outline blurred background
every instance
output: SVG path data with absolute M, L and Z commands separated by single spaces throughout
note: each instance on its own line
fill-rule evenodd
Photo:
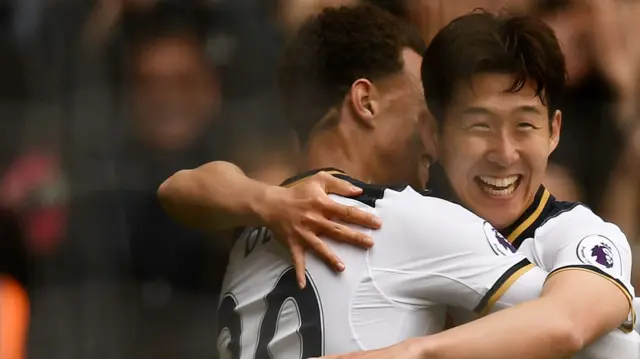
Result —
M 563 104 L 564 118 L 561 144 L 553 156 L 545 183 L 561 200 L 581 200 L 605 218 L 619 225 L 633 243 L 640 243 L 640 91 L 640 0 L 77 0 L 1 0 L 0 5 L 0 307 L 0 359 L 47 358 L 217 358 L 214 328 L 216 303 L 227 254 L 223 241 L 182 228 L 167 218 L 154 195 L 159 184 L 174 172 L 215 160 L 232 160 L 253 176 L 276 184 L 294 170 L 297 142 L 281 115 L 276 88 L 276 70 L 282 46 L 304 19 L 325 7 L 366 2 L 377 4 L 417 27 L 427 42 L 449 20 L 479 7 L 494 11 L 525 12 L 541 18 L 555 29 L 568 61 L 569 88 Z M 640 288 L 640 263 L 636 264 L 635 285 Z

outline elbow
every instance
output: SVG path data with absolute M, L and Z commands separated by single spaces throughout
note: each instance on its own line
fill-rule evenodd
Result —
M 178 192 L 178 183 L 180 182 L 180 178 L 184 177 L 187 170 L 182 170 L 177 172 L 173 175 L 167 179 L 158 187 L 157 194 L 158 199 L 165 211 L 171 214 L 174 202 Z
M 555 322 L 554 326 L 551 329 L 551 341 L 550 345 L 560 349 L 566 355 L 572 355 L 582 350 L 588 343 L 588 339 L 581 329 L 579 325 L 575 323 L 568 318 L 559 318 Z

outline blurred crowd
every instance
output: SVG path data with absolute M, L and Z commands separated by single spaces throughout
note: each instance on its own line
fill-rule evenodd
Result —
M 155 195 L 158 185 L 174 172 L 215 160 L 228 160 L 240 165 L 249 175 L 276 184 L 296 170 L 297 142 L 281 113 L 276 84 L 276 71 L 282 46 L 303 20 L 325 7 L 367 2 L 378 5 L 419 28 L 427 43 L 447 21 L 480 7 L 490 11 L 526 12 L 543 19 L 556 30 L 567 59 L 569 86 L 561 108 L 564 114 L 560 146 L 553 155 L 545 184 L 560 200 L 581 201 L 622 228 L 632 242 L 640 244 L 640 41 L 640 2 L 618 0 L 98 0 L 4 0 L 0 6 L 0 252 L 0 272 L 12 265 L 15 279 L 26 291 L 30 304 L 27 346 L 28 358 L 215 358 L 215 308 L 228 250 L 223 240 L 180 227 L 165 216 Z M 437 168 L 431 187 L 445 186 Z M 636 288 L 640 288 L 640 261 L 636 266 Z

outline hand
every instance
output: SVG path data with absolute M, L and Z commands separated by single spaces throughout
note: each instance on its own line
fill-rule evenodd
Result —
M 380 220 L 372 214 L 354 207 L 336 203 L 327 195 L 331 193 L 347 197 L 356 196 L 362 193 L 361 189 L 346 181 L 337 178 L 325 172 L 320 172 L 289 188 L 279 187 L 271 187 L 265 195 L 264 202 L 259 214 L 265 225 L 273 231 L 276 236 L 291 252 L 298 282 L 302 289 L 306 284 L 305 267 L 305 250 L 308 246 L 321 257 L 327 263 L 339 271 L 344 271 L 345 265 L 319 236 L 323 234 L 335 240 L 353 244 L 367 249 L 373 245 L 371 238 L 361 232 L 353 230 L 344 225 L 331 221 L 333 219 L 373 229 L 379 228 Z
M 366 351 L 355 352 L 344 354 L 324 356 L 320 358 L 308 358 L 311 359 L 396 359 L 400 358 L 405 359 L 418 359 L 423 357 L 419 349 L 416 339 L 409 339 L 398 344 L 381 349 Z

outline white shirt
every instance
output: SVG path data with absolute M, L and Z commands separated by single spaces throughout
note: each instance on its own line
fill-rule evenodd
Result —
M 481 313 L 506 307 L 538 297 L 547 273 L 531 264 L 523 254 L 515 254 L 515 249 L 485 221 L 460 206 L 440 199 L 424 196 L 408 187 L 396 190 L 357 183 L 364 188 L 364 194 L 357 199 L 332 197 L 338 202 L 355 206 L 373 213 L 383 220 L 382 228 L 374 231 L 366 230 L 375 242 L 375 247 L 366 251 L 344 244 L 331 242 L 332 249 L 346 262 L 347 270 L 339 274 L 311 255 L 307 257 L 307 288 L 298 290 L 289 254 L 265 228 L 246 229 L 232 249 L 219 310 L 218 345 L 222 357 L 235 358 L 275 358 L 303 358 L 384 347 L 409 338 L 439 332 L 443 329 L 447 304 Z
M 531 205 L 517 221 L 502 232 L 509 242 L 518 248 L 518 252 L 524 253 L 531 261 L 552 275 L 567 270 L 582 270 L 592 272 L 610 281 L 620 289 L 630 302 L 631 308 L 627 322 L 622 327 L 593 343 L 574 358 L 579 359 L 640 358 L 640 337 L 637 332 L 632 332 L 637 309 L 640 305 L 637 301 L 633 303 L 635 295 L 631 282 L 631 267 L 632 259 L 630 246 L 625 236 L 618 227 L 603 220 L 582 204 L 558 201 L 542 186 Z M 458 322 L 471 320 L 470 316 L 456 310 L 452 311 Z

